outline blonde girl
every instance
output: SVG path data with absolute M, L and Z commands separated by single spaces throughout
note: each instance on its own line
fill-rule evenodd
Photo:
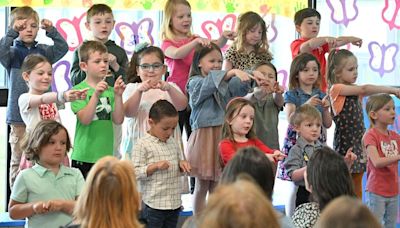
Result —
M 287 120 L 289 123 L 284 141 L 282 152 L 287 155 L 292 147 L 296 142 L 297 134 L 292 123 L 291 118 L 296 109 L 297 108 L 304 104 L 309 104 L 315 107 L 320 111 L 322 118 L 322 123 L 321 134 L 319 141 L 324 144 L 326 141 L 326 132 L 324 128 L 329 128 L 333 122 L 329 110 L 329 103 L 326 94 L 319 89 L 319 85 L 321 80 L 319 61 L 312 54 L 306 53 L 301 53 L 292 62 L 290 69 L 289 82 L 289 91 L 285 92 L 284 99 L 285 109 Z M 278 164 L 278 178 L 285 180 L 290 180 L 283 164 L 284 160 Z M 294 202 L 295 195 L 288 197 L 289 201 L 285 208 L 288 215 L 292 215 L 294 204 L 291 203 Z
M 127 159 L 130 159 L 133 148 L 138 139 L 144 136 L 149 129 L 148 117 L 150 108 L 155 102 L 161 99 L 165 99 L 172 103 L 177 110 L 182 110 L 186 108 L 188 102 L 186 97 L 175 83 L 163 81 L 162 78 L 166 71 L 166 66 L 164 63 L 164 53 L 160 48 L 153 46 L 149 46 L 146 42 L 138 45 L 132 57 L 127 73 L 127 79 L 128 83 L 123 94 L 124 112 L 127 119 L 124 124 L 123 145 L 122 151 Z M 180 130 L 176 127 L 174 137 L 177 141 L 182 146 Z
M 250 11 L 239 16 L 238 20 L 237 29 L 237 37 L 236 39 L 226 52 L 225 55 L 224 69 L 228 70 L 232 69 L 249 70 L 256 64 L 260 62 L 271 61 L 272 59 L 272 55 L 269 50 L 269 46 L 267 36 L 267 27 L 264 21 L 261 16 L 254 12 Z
M 64 166 L 62 163 L 71 147 L 70 139 L 66 128 L 59 123 L 53 120 L 41 120 L 29 134 L 22 143 L 22 148 L 28 159 L 36 161 L 36 163 L 32 168 L 26 169 L 20 172 L 13 187 L 9 207 L 10 217 L 14 219 L 23 219 L 27 218 L 27 225 L 32 228 L 51 227 L 59 227 L 69 223 L 72 219 L 72 212 L 75 205 L 75 201 L 79 195 L 84 184 L 84 180 L 81 172 L 77 169 Z
M 400 89 L 391 87 L 370 85 L 363 85 L 359 86 L 355 84 L 358 76 L 358 66 L 357 59 L 352 52 L 344 49 L 330 51 L 328 58 L 328 63 L 327 78 L 330 85 L 329 93 L 333 112 L 333 119 L 336 126 L 334 136 L 333 147 L 335 151 L 344 156 L 350 148 L 357 157 L 351 168 L 351 171 L 357 197 L 362 198 L 362 176 L 366 169 L 367 158 L 362 148 L 362 140 L 365 130 L 363 119 L 363 113 L 361 101 L 362 97 L 378 93 L 387 93 L 396 95 L 398 98 L 400 95 Z
M 257 138 L 254 131 L 254 114 L 255 110 L 253 104 L 249 101 L 243 98 L 239 97 L 231 100 L 227 106 L 222 132 L 222 140 L 219 144 L 219 150 L 222 160 L 225 166 L 229 162 L 236 153 L 239 148 L 250 146 L 254 146 L 256 147 L 266 154 L 267 157 L 273 162 L 283 159 L 283 154 L 278 150 L 274 150 L 270 148 Z
M 250 74 L 236 69 L 227 72 L 221 70 L 223 58 L 220 48 L 212 42 L 209 46 L 204 47 L 200 46 L 196 49 L 187 88 L 189 96 L 189 104 L 192 110 L 190 117 L 190 122 L 194 131 L 189 138 L 187 149 L 187 158 L 192 168 L 191 176 L 196 177 L 196 183 L 194 191 L 194 211 L 197 215 L 203 209 L 207 193 L 213 190 L 219 178 L 221 171 L 221 167 L 219 161 L 218 144 L 221 139 L 221 132 L 224 121 L 225 108 L 228 101 L 235 96 L 245 96 L 250 88 Z
M 393 125 L 396 117 L 395 106 L 394 102 L 391 96 L 387 94 L 376 94 L 369 97 L 366 105 L 366 109 L 370 122 L 370 128 L 365 134 L 363 138 L 363 144 L 368 157 L 367 168 L 367 184 L 366 188 L 367 202 L 368 206 L 382 224 L 386 227 L 395 227 L 397 219 L 398 209 L 399 182 L 398 171 L 398 162 L 400 159 L 399 149 L 400 143 L 400 135 L 396 132 L 388 129 L 388 125 Z

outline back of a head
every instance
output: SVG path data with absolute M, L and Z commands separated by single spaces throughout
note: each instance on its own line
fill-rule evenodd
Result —
M 323 211 L 315 227 L 318 228 L 380 228 L 382 227 L 377 220 L 371 211 L 358 199 L 347 196 L 341 196 L 331 202 Z
M 36 20 L 37 23 L 39 23 L 39 18 L 38 14 L 34 9 L 29 6 L 21 6 L 23 7 L 18 7 L 12 10 L 10 16 L 10 26 L 13 26 L 15 21 L 18 20 L 28 19 L 32 18 Z
M 274 178 L 273 165 L 265 155 L 258 149 L 254 147 L 247 147 L 243 148 L 240 148 L 232 159 L 228 163 L 224 169 L 220 179 L 220 184 L 227 184 L 235 182 L 240 174 L 244 173 L 252 177 L 259 187 L 263 190 L 265 194 L 271 201 L 274 184 Z
M 128 161 L 123 161 L 111 156 L 108 156 L 101 159 L 93 166 L 88 175 L 85 186 L 77 201 L 73 214 L 77 223 L 81 224 L 81 228 L 89 228 L 94 227 L 98 228 L 119 227 L 141 227 L 138 221 L 137 216 L 139 210 L 140 200 L 136 185 L 136 180 L 133 165 Z
M 294 21 L 295 25 L 301 25 L 301 24 L 305 18 L 312 17 L 318 17 L 318 19 L 321 19 L 321 17 L 320 13 L 316 10 L 312 8 L 305 8 L 296 12 L 294 17 Z
M 280 227 L 278 222 L 277 215 L 270 202 L 258 187 L 257 185 L 248 180 L 241 179 L 230 184 L 218 186 L 214 192 L 210 196 L 206 207 L 199 217 L 198 224 L 198 228 L 262 228 L 269 227 L 271 228 Z
M 88 41 L 84 41 L 79 48 L 78 55 L 79 53 L 79 61 L 82 62 L 86 62 L 89 60 L 90 54 L 97 52 L 101 53 L 99 54 L 108 53 L 107 48 L 102 42 L 98 41 L 90 40 L 86 40 Z
M 321 210 L 332 200 L 342 195 L 355 196 L 353 184 L 348 168 L 342 156 L 337 153 L 330 148 L 325 146 L 315 151 L 310 158 L 307 167 L 307 180 L 312 192 L 312 197 L 318 203 Z

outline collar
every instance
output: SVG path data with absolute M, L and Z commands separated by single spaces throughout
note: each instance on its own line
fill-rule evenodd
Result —
M 303 150 L 308 147 L 318 148 L 323 146 L 322 145 L 318 140 L 313 144 L 308 143 L 304 138 L 300 136 L 300 137 L 297 138 L 296 145 L 298 145 L 301 149 L 302 150 Z
M 319 90 L 318 88 L 313 88 L 311 94 L 309 94 L 305 92 L 299 87 L 300 88 L 296 88 L 295 90 L 298 94 L 302 94 L 310 96 L 312 96 L 316 94 L 318 94 Z
M 18 46 L 28 48 L 26 45 L 26 43 L 21 40 L 17 39 L 16 41 L 15 39 L 15 45 Z M 39 44 L 38 43 L 37 41 L 34 41 L 31 47 L 35 47 Z
M 31 168 L 41 177 L 42 177 L 47 173 L 52 171 L 44 167 L 37 163 Z M 65 166 L 61 164 L 60 167 L 60 169 L 57 175 L 58 176 L 73 175 L 72 171 L 71 170 L 66 168 Z

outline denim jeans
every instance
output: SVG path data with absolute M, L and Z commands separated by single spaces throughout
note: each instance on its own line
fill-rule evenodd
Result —
M 181 208 L 176 209 L 172 210 L 164 210 L 154 209 L 150 207 L 143 203 L 142 204 L 142 219 L 144 219 L 145 220 L 147 224 L 146 228 L 176 228 L 179 216 L 179 212 L 181 211 Z
M 370 192 L 366 192 L 367 200 L 367 204 L 370 209 L 375 215 L 385 228 L 394 228 L 396 227 L 398 208 L 398 197 L 397 195 L 393 197 L 384 197 Z

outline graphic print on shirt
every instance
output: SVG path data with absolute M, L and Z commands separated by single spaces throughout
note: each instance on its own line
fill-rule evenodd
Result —
M 54 103 L 50 104 L 40 104 L 39 107 L 39 112 L 42 120 L 52 120 L 56 119 L 57 111 L 57 110 Z
M 381 147 L 382 151 L 386 158 L 387 157 L 393 157 L 397 155 L 398 153 L 398 146 L 396 141 L 395 140 L 391 140 L 390 143 L 382 141 L 381 143 Z
M 93 120 L 111 120 L 111 114 L 112 108 L 110 103 L 110 99 L 107 97 L 100 97 L 98 103 L 96 107 L 96 113 L 93 118 Z M 90 101 L 90 98 L 89 99 Z

